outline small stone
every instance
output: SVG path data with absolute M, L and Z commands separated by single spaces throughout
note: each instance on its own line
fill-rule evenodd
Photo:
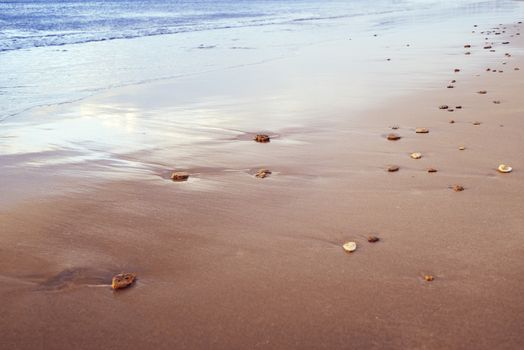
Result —
M 455 185 L 452 187 L 453 191 L 457 192 L 461 192 L 464 191 L 465 188 L 463 186 L 459 185 Z
M 399 135 L 394 133 L 391 133 L 387 135 L 387 139 L 391 141 L 395 141 L 401 139 L 401 135 L 400 137 Z
M 515 71 L 519 71 L 521 69 L 517 67 L 514 68 Z
M 415 131 L 417 133 L 429 133 L 429 129 L 425 128 L 416 128 Z
M 448 105 L 442 105 L 438 107 L 440 108 L 438 109 L 445 110 L 449 108 Z
M 375 243 L 379 241 L 380 239 L 379 237 L 375 236 L 369 236 L 367 240 L 369 241 L 367 242 L 374 243 Z
M 454 112 L 454 109 L 450 109 L 452 108 L 448 109 L 448 112 Z
M 454 120 L 450 120 L 449 123 L 452 124 L 456 122 Z
M 424 275 L 424 280 L 428 282 L 430 282 L 434 280 L 434 277 L 431 275 Z
M 125 288 L 129 286 L 134 282 L 136 278 L 136 274 L 134 273 L 121 273 L 114 276 L 113 275 L 112 282 L 112 287 L 114 290 L 121 289 Z
M 171 176 L 171 179 L 174 181 L 186 181 L 189 177 L 189 173 L 185 172 L 173 172 Z
M 456 73 L 460 72 L 460 69 L 454 69 L 455 74 Z
M 456 83 L 456 80 L 451 80 L 450 84 L 451 83 L 452 84 Z
M 450 89 L 454 88 L 454 86 L 452 85 L 448 85 L 447 88 Z
M 471 48 L 471 45 L 467 44 L 463 46 L 465 47 L 463 48 Z
M 499 172 L 504 173 L 508 173 L 512 172 L 513 168 L 509 166 L 504 164 L 500 164 L 498 168 L 497 169 Z
M 506 42 L 502 42 L 502 44 L 506 45 L 511 43 L 507 41 Z
M 267 135 L 263 134 L 259 134 L 253 139 L 257 142 L 262 143 L 266 143 L 270 142 L 270 137 Z
M 460 105 L 455 107 L 457 109 L 462 109 L 462 106 Z
M 484 46 L 484 49 L 490 49 L 493 47 L 490 45 L 486 45 L 488 46 Z
M 343 243 L 343 248 L 345 251 L 350 253 L 356 250 L 357 246 L 355 242 L 348 242 L 344 244 Z
M 412 153 L 410 156 L 412 159 L 418 159 L 422 158 L 422 154 L 417 152 Z
M 428 168 L 427 171 L 429 173 L 434 173 L 438 172 L 438 170 L 434 168 Z
M 487 73 L 488 72 L 492 70 L 489 68 L 486 69 Z
M 482 90 L 477 92 L 479 94 L 487 94 L 487 91 L 486 90 Z
M 395 125 L 390 128 L 394 130 L 400 129 L 399 128 L 399 126 L 397 125 Z
M 266 169 L 261 169 L 254 175 L 258 178 L 265 178 L 272 174 L 272 172 L 270 170 Z
M 501 101 L 497 100 L 493 101 L 494 104 L 501 104 Z
M 465 55 L 471 55 L 471 52 L 465 52 Z
M 400 168 L 398 167 L 400 166 L 392 165 L 388 167 L 387 171 L 390 172 L 395 172 L 399 171 Z
M 465 147 L 464 146 L 460 146 L 459 149 L 460 150 L 465 150 Z
M 476 121 L 472 123 L 474 124 L 473 125 L 477 126 L 481 125 L 481 122 Z

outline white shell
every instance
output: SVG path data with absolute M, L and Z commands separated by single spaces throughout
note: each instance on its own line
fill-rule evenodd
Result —
M 502 173 L 508 173 L 512 172 L 513 168 L 504 164 L 500 164 L 497 170 Z
M 343 245 L 343 249 L 347 252 L 351 252 L 355 251 L 357 246 L 355 242 L 348 242 Z

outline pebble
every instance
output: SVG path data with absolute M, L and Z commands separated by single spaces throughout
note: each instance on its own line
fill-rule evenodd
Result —
M 343 243 L 343 248 L 346 252 L 350 252 L 350 253 L 356 250 L 357 246 L 355 242 L 348 242 L 344 244 Z
M 400 169 L 399 166 L 393 165 L 392 165 L 388 167 L 387 171 L 390 172 L 396 172 Z
M 459 150 L 465 150 L 465 146 L 461 146 L 460 145 Z
M 121 289 L 125 288 L 129 286 L 134 282 L 136 278 L 136 274 L 132 273 L 121 273 L 114 276 L 113 275 L 112 282 L 112 287 L 114 290 Z
M 401 139 L 401 135 L 400 137 L 399 135 L 394 133 L 391 133 L 387 135 L 387 139 L 391 141 L 395 141 Z
M 449 108 L 448 105 L 442 105 L 438 107 L 440 108 L 438 109 L 440 109 L 444 110 Z
M 424 275 L 424 280 L 428 282 L 430 282 L 434 280 L 434 277 L 431 275 Z
M 185 172 L 173 172 L 171 176 L 171 179 L 174 181 L 186 181 L 189 177 L 189 173 Z
M 500 164 L 498 168 L 497 169 L 499 172 L 504 173 L 508 173 L 512 172 L 513 168 L 509 166 L 504 164 Z
M 477 92 L 479 94 L 487 94 L 487 91 L 486 90 L 482 90 Z
M 416 128 L 415 131 L 417 133 L 429 133 L 429 129 L 425 128 Z
M 380 239 L 380 238 L 376 236 L 369 236 L 367 240 L 369 240 L 367 241 L 371 243 L 375 243 L 381 240 Z
M 262 134 L 258 134 L 254 139 L 254 141 L 261 143 L 266 143 L 270 142 L 270 137 L 268 135 Z
M 410 156 L 412 159 L 418 159 L 422 158 L 422 154 L 417 152 L 412 153 Z
M 451 188 L 456 192 L 460 192 L 464 191 L 465 188 L 463 186 L 459 185 L 455 185 Z
M 427 171 L 429 173 L 434 173 L 438 172 L 438 170 L 434 168 L 428 168 Z
M 254 175 L 258 178 L 265 178 L 272 174 L 272 172 L 270 170 L 266 169 L 261 169 Z

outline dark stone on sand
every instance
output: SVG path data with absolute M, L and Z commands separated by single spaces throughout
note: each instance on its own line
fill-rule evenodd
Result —
M 487 68 L 486 71 L 488 71 L 488 72 L 492 70 L 489 68 Z
M 503 44 L 510 44 L 510 42 L 506 41 L 506 42 L 501 43 Z
M 395 172 L 399 171 L 400 168 L 398 167 L 400 166 L 392 165 L 388 167 L 387 171 L 390 172 Z
M 456 122 L 454 120 L 450 120 L 450 121 L 448 122 L 452 124 Z
M 501 101 L 497 100 L 493 101 L 494 104 L 501 104 Z
M 476 121 L 472 123 L 474 124 L 472 125 L 477 125 L 475 126 L 481 125 L 481 122 Z
M 463 48 L 471 48 L 471 45 L 467 44 L 463 46 L 465 47 Z
M 457 109 L 462 109 L 462 106 L 460 105 L 455 107 Z
M 450 108 L 446 105 L 442 105 L 438 107 L 440 108 L 438 109 L 440 109 L 444 110 Z
M 482 90 L 477 92 L 479 94 L 487 94 L 487 91 L 486 90 Z
M 368 242 L 371 243 L 375 243 L 381 240 L 380 239 L 380 238 L 376 236 L 369 236 L 368 238 Z
M 135 280 L 136 278 L 136 274 L 134 273 L 121 273 L 114 276 L 113 275 L 112 282 L 112 287 L 114 290 L 126 288 L 132 284 Z
M 514 68 L 515 71 L 519 71 L 521 69 L 517 67 Z
M 465 188 L 463 186 L 459 185 L 455 185 L 452 187 L 453 191 L 457 192 L 461 192 L 465 190 Z
M 266 169 L 261 169 L 254 175 L 258 178 L 265 178 L 272 174 L 272 172 L 270 170 Z
M 270 142 L 270 137 L 268 135 L 262 134 L 258 134 L 254 139 L 254 141 L 261 143 L 266 143 Z
M 387 135 L 387 139 L 391 141 L 396 141 L 401 139 L 401 136 L 397 134 L 393 133 L 391 133 Z
M 490 49 L 493 47 L 490 45 L 486 45 L 488 46 L 484 46 L 484 49 Z
M 431 275 L 424 275 L 424 280 L 428 282 L 432 282 L 434 279 L 435 278 Z
M 448 85 L 447 88 L 450 89 L 454 88 L 454 86 L 452 85 Z
M 454 112 L 454 109 L 450 109 L 452 108 L 448 109 L 448 112 Z
M 456 83 L 456 80 L 453 80 L 449 83 L 453 84 Z
M 185 172 L 173 172 L 171 176 L 171 179 L 174 181 L 186 181 L 189 177 L 189 173 Z
M 455 74 L 456 73 L 460 72 L 460 69 L 454 69 Z
M 471 52 L 465 52 L 465 55 L 471 55 Z
M 434 168 L 428 168 L 427 171 L 429 173 L 436 173 L 438 170 Z

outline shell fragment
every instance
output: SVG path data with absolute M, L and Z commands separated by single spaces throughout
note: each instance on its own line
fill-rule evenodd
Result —
M 513 168 L 509 166 L 504 164 L 500 164 L 498 168 L 497 169 L 499 172 L 504 173 L 508 173 L 512 172 Z
M 347 252 L 351 252 L 355 251 L 357 246 L 355 242 L 348 242 L 344 244 L 343 245 L 343 249 Z

